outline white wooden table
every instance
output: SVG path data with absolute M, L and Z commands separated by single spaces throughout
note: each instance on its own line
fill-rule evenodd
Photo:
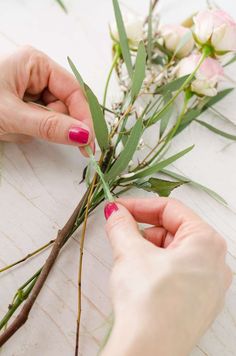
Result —
M 82 171 L 86 163 L 75 148 L 53 145 L 38 141 L 24 145 L 5 144 L 1 148 L 0 225 L 0 263 L 1 267 L 18 259 L 55 237 L 56 232 L 64 223 L 81 197 L 85 187 L 79 184 Z M 105 78 L 111 59 L 111 44 L 108 32 L 108 24 L 113 18 L 111 0 L 65 0 L 70 14 L 66 16 L 53 0 L 12 0 L 0 2 L 0 53 L 5 53 L 23 44 L 30 44 L 44 51 L 61 64 L 68 68 L 66 56 L 70 55 L 78 65 L 83 76 L 101 98 Z M 172 194 L 190 206 L 224 235 L 228 243 L 228 262 L 236 273 L 236 145 L 232 144 L 226 147 L 228 141 L 215 135 L 195 123 L 176 139 L 174 150 L 186 147 L 194 142 L 196 145 L 195 149 L 175 165 L 180 171 L 215 190 L 227 200 L 230 209 L 225 208 L 204 193 L 187 186 L 177 190 Z M 80 231 L 78 231 L 64 249 L 34 307 L 27 323 L 1 350 L 0 354 L 6 356 L 63 356 L 73 355 L 75 332 L 78 260 Z M 81 346 L 81 355 L 86 356 L 96 355 L 109 323 L 111 308 L 109 297 L 109 274 L 112 262 L 111 251 L 105 236 L 103 212 L 101 207 L 90 219 L 85 248 L 83 282 L 83 308 Z M 228 293 L 224 310 L 191 355 L 228 356 L 236 355 L 236 280 Z M 42 265 L 49 251 L 47 251 L 19 267 L 0 275 L 0 314 L 4 313 L 17 287 L 38 268 Z M 163 22 L 178 22 L 205 5 L 204 0 L 166 0 L 159 3 Z M 217 106 L 236 124 L 236 92 Z M 148 0 L 126 0 L 123 9 L 130 9 L 139 15 L 147 12 Z M 236 16 L 236 3 L 232 0 L 218 0 L 217 3 Z M 219 126 L 231 131 L 231 126 L 223 125 L 221 120 L 215 117 L 209 120 L 219 120 Z M 236 78 L 236 66 L 232 66 L 230 70 L 231 77 Z

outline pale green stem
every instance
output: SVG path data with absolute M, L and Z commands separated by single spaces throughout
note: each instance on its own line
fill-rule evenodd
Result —
M 105 180 L 104 175 L 101 170 L 101 169 L 96 160 L 90 147 L 88 146 L 86 146 L 85 149 L 89 156 L 92 164 L 93 164 L 94 168 L 95 169 L 97 173 L 100 178 L 103 188 L 105 196 L 108 201 L 113 202 L 114 200 L 114 199 L 111 193 L 108 185 L 106 181 Z
M 119 51 L 116 51 L 115 56 L 114 56 L 112 64 L 110 69 L 108 75 L 105 86 L 103 100 L 103 107 L 106 107 L 106 103 L 108 88 L 110 81 L 112 73 L 115 67 L 120 56 Z

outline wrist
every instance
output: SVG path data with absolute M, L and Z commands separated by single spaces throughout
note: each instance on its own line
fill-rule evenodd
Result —
M 120 320 L 116 320 L 113 326 L 110 337 L 101 353 L 101 356 L 148 356 L 188 356 L 191 351 L 192 347 L 188 344 L 188 340 L 180 335 L 179 334 L 177 325 L 175 328 L 167 322 L 165 318 L 161 323 L 158 319 L 158 314 L 156 319 L 152 316 L 151 320 L 143 319 L 136 311 L 136 314 L 131 314 L 129 318 L 127 316 Z

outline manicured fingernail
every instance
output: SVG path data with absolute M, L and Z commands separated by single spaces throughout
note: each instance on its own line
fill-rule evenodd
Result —
M 104 209 L 104 213 L 106 220 L 115 212 L 118 211 L 118 206 L 114 203 L 107 203 Z
M 74 142 L 76 142 L 80 144 L 86 144 L 88 143 L 89 135 L 89 131 L 83 128 L 79 127 L 71 127 L 69 131 L 69 139 Z

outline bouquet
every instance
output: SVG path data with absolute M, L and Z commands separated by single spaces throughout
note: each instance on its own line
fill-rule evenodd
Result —
M 30 311 L 44 283 L 62 248 L 78 228 L 82 226 L 80 245 L 80 256 L 78 286 L 78 311 L 75 354 L 79 352 L 79 332 L 80 328 L 83 251 L 88 216 L 105 200 L 111 202 L 125 192 L 134 188 L 156 193 L 160 196 L 169 196 L 172 190 L 184 184 L 191 184 L 205 191 L 222 204 L 227 204 L 218 194 L 185 176 L 176 173 L 168 167 L 194 148 L 194 144 L 173 154 L 169 154 L 170 145 L 174 146 L 174 138 L 194 121 L 228 140 L 236 140 L 236 136 L 220 130 L 217 126 L 213 126 L 201 119 L 201 114 L 208 110 L 213 110 L 220 115 L 213 106 L 230 93 L 232 88 L 221 89 L 224 78 L 224 67 L 236 61 L 236 24 L 230 16 L 217 8 L 208 8 L 192 16 L 181 25 L 161 25 L 159 17 L 155 10 L 157 1 L 150 2 L 148 15 L 145 19 L 123 18 L 119 5 L 118 0 L 113 0 L 113 4 L 116 21 L 116 26 L 111 26 L 110 31 L 112 42 L 113 61 L 105 84 L 104 95 L 100 103 L 90 87 L 85 82 L 72 60 L 68 58 L 69 65 L 78 80 L 90 107 L 97 142 L 100 149 L 100 156 L 97 160 L 90 148 L 85 147 L 90 158 L 84 170 L 82 180 L 87 187 L 86 192 L 64 227 L 59 231 L 56 238 L 20 260 L 0 269 L 1 273 L 25 261 L 52 245 L 50 255 L 40 270 L 34 272 L 31 278 L 19 287 L 6 313 L 0 321 L 0 347 L 26 322 Z M 106 103 L 112 72 L 116 73 L 120 88 L 119 99 L 110 106 Z M 22 304 L 22 308 L 16 317 L 10 324 L 9 320 Z

